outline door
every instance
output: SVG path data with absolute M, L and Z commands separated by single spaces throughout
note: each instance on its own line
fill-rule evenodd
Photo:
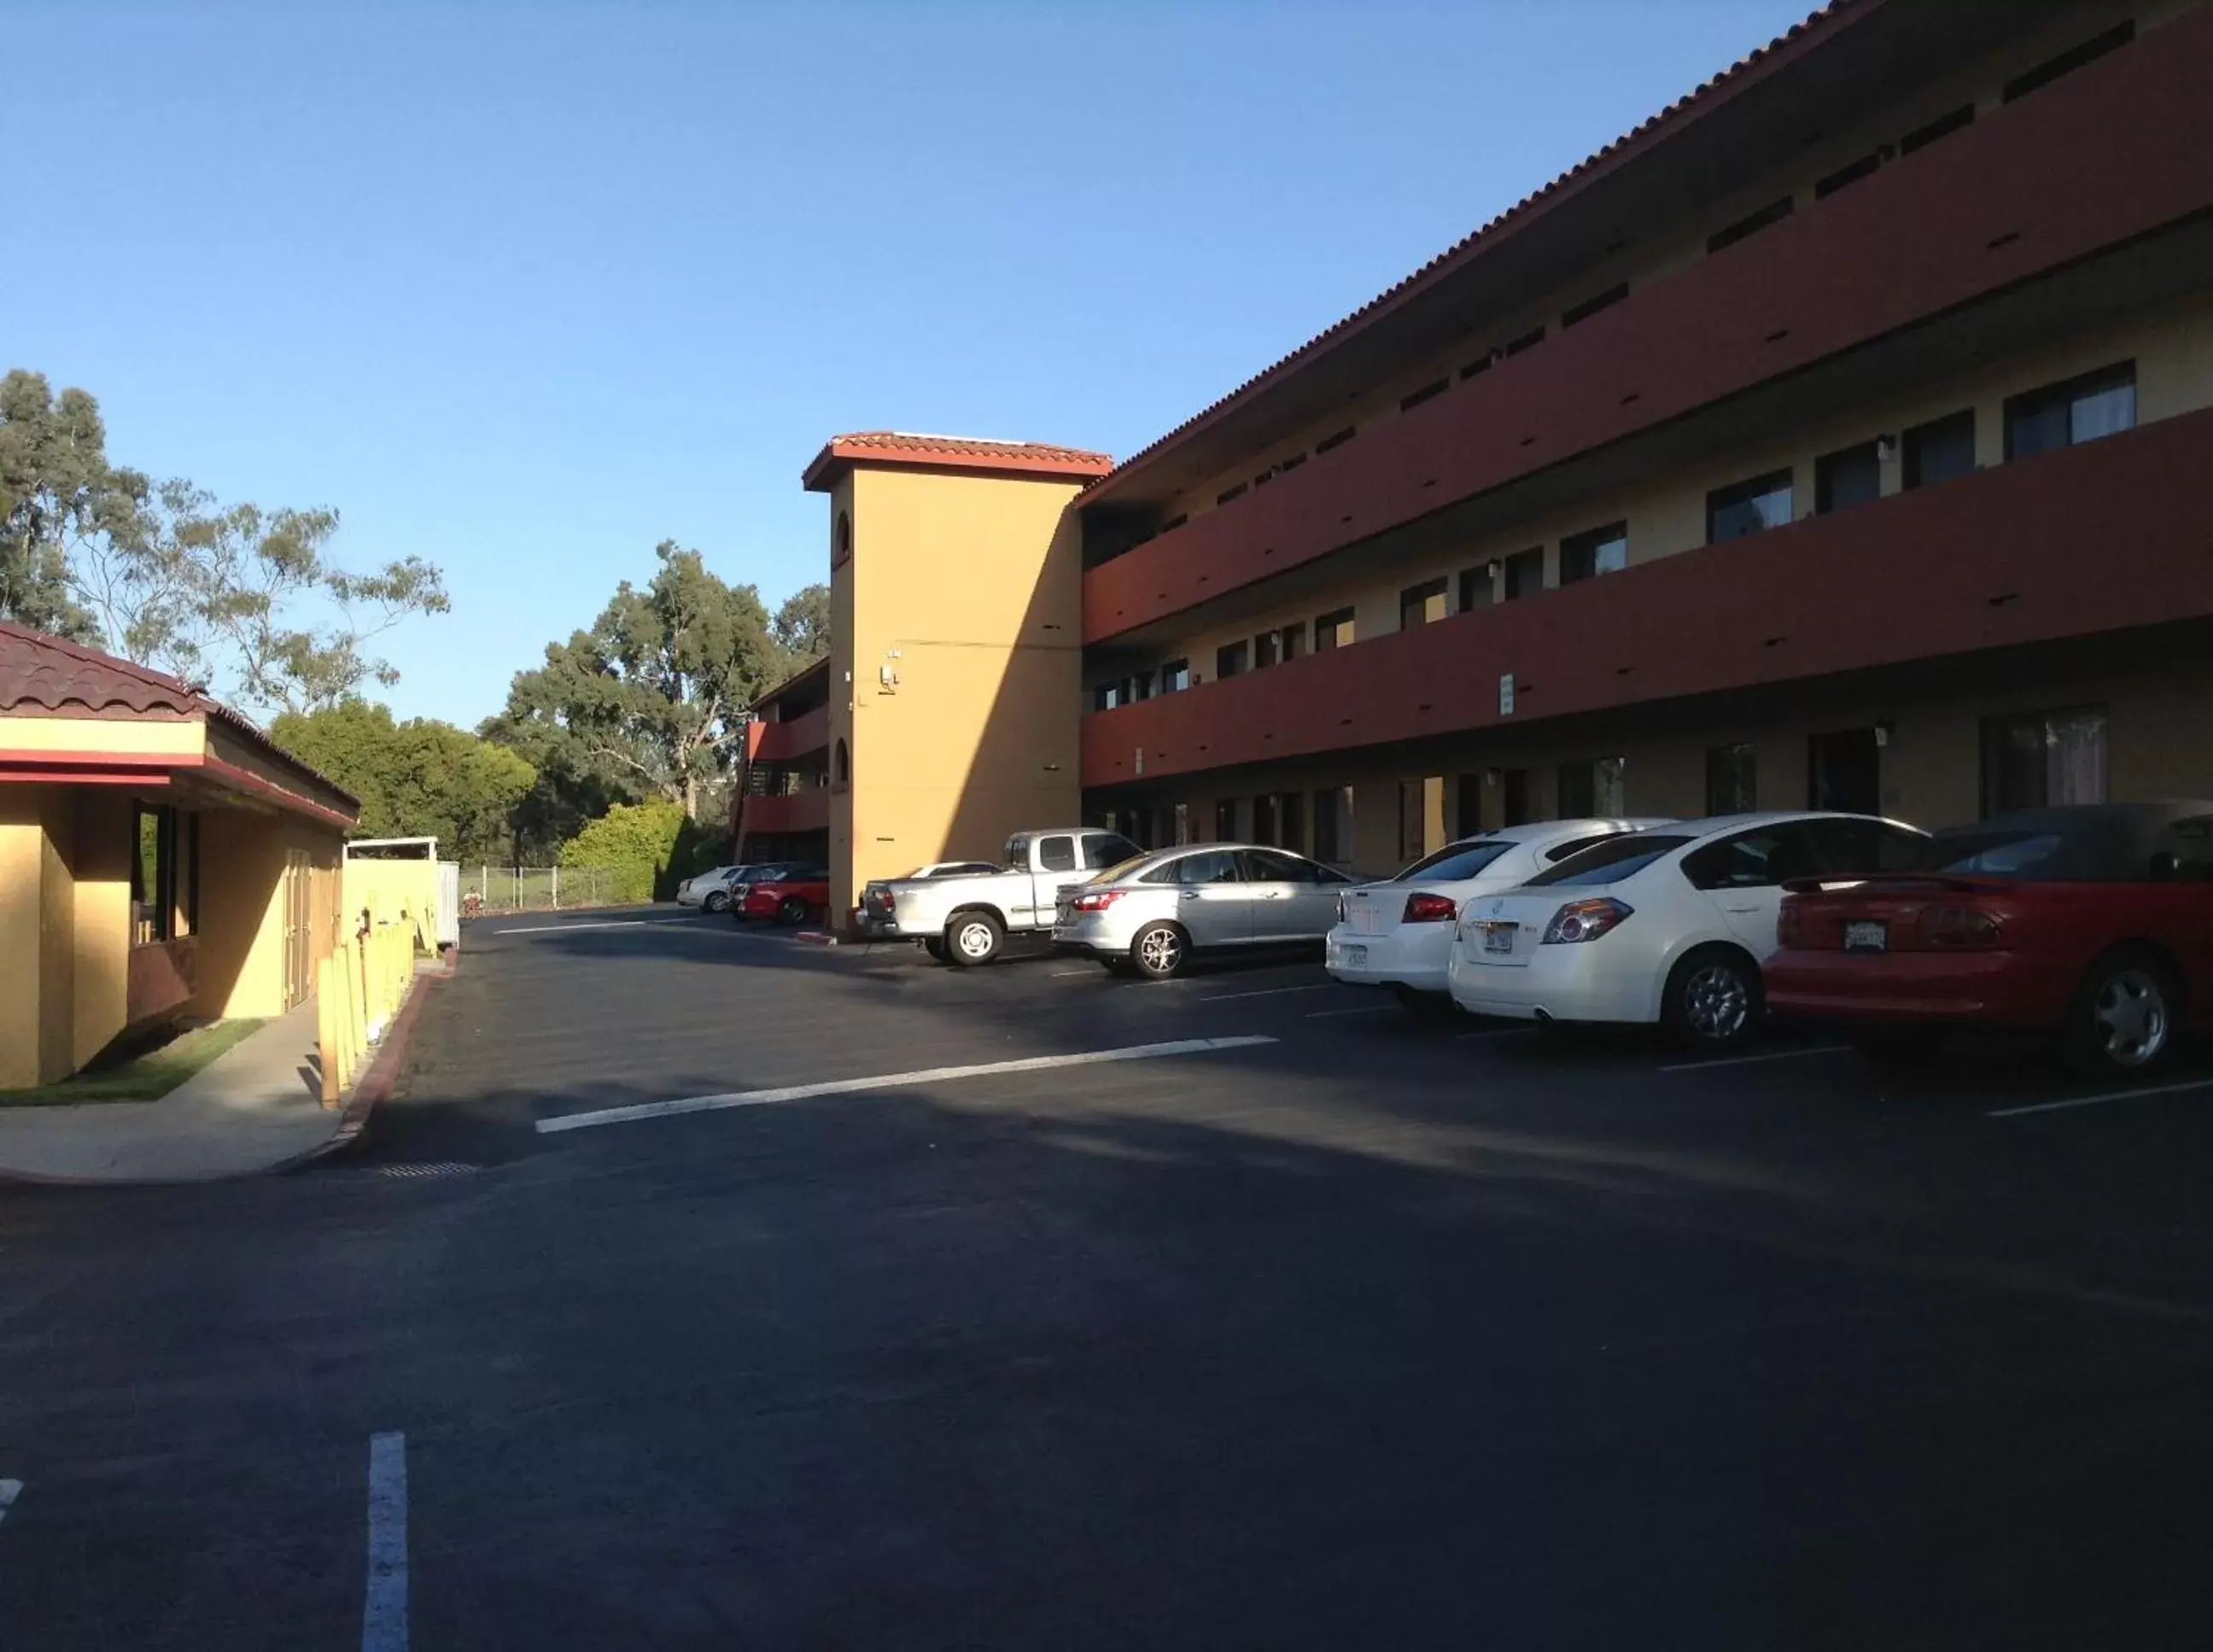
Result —
M 1069 834 L 1051 834 L 1036 840 L 1037 871 L 1031 879 L 1033 906 L 1029 909 L 1019 910 L 1009 915 L 1019 926 L 1033 923 L 1041 926 L 1053 923 L 1060 893 L 1084 881 L 1089 874 L 1080 868 L 1077 839 Z
M 1684 874 L 1710 899 L 1728 929 L 1759 959 L 1765 961 L 1777 948 L 1777 929 L 1784 880 L 1816 875 L 1822 869 L 1804 822 L 1789 822 L 1739 832 L 1696 850 L 1683 861 Z
M 1252 887 L 1246 881 L 1239 852 L 1232 850 L 1211 850 L 1187 856 L 1174 863 L 1178 886 L 1177 917 L 1198 948 L 1247 945 L 1253 938 Z
M 1290 855 L 1253 850 L 1244 856 L 1252 897 L 1252 936 L 1256 942 L 1321 939 L 1335 923 L 1337 886 L 1320 881 L 1320 868 Z
M 284 918 L 283 1006 L 288 1009 L 303 1002 L 309 994 L 312 972 L 312 869 L 306 850 L 288 849 L 282 889 Z
M 1868 814 L 1881 813 L 1881 766 L 1877 730 L 1871 727 L 1814 735 L 1809 741 L 1808 808 Z

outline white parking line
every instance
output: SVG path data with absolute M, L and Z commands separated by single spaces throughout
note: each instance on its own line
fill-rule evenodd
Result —
M 1329 990 L 1335 983 L 1323 983 L 1235 993 L 1211 995 L 1195 1000 L 1199 1003 L 1225 1002 Z
M 564 932 L 643 927 L 677 920 L 653 919 L 596 921 L 503 928 L 491 932 L 496 936 L 527 935 L 553 932 Z
M 1190 1055 L 1274 1044 L 1277 1040 L 1268 1036 L 1248 1035 L 1222 1038 L 1182 1039 L 1086 1052 L 930 1069 L 773 1088 L 670 1100 L 539 1119 L 534 1126 L 539 1133 L 553 1133 L 664 1116 L 776 1104 L 825 1096 L 1098 1064 Z
M 22 1482 L 17 1479 L 0 1478 L 0 1521 L 4 1521 L 7 1513 L 22 1490 Z
M 1096 967 L 1089 969 L 1082 969 L 1052 972 L 1049 978 L 1068 978 L 1082 976 L 1097 976 L 1103 972 Z
M 1400 1012 L 1402 1008 L 1395 1003 L 1363 1005 L 1314 1012 L 1308 1012 L 1303 1019 L 1314 1019 L 1358 1015 Z
M 2084 1107 L 2125 1100 L 2213 1088 L 2213 1079 L 2204 1079 L 1996 1110 L 1985 1115 L 1995 1119 Z
M 1658 1070 L 1669 1073 L 1693 1071 L 1753 1064 L 1850 1052 L 1850 1045 L 1826 1045 L 1755 1054 L 1752 1055 L 1663 1065 Z
M 372 1435 L 369 1442 L 368 1497 L 368 1574 L 363 1624 L 362 1652 L 405 1652 L 408 1644 L 406 1462 L 404 1433 L 390 1432 Z

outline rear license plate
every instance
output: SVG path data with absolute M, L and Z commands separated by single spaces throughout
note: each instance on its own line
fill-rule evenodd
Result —
M 1849 921 L 1844 927 L 1844 948 L 1847 953 L 1886 953 L 1887 949 L 1887 924 L 1886 921 Z
M 1356 968 L 1366 966 L 1368 959 L 1368 948 L 1363 945 L 1347 945 L 1343 949 L 1344 960 L 1347 966 Z
M 1516 924 L 1490 924 L 1484 927 L 1484 952 L 1492 954 L 1510 954 L 1513 949 Z

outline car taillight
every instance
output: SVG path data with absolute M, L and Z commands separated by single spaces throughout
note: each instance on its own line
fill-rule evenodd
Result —
M 1100 911 L 1106 910 L 1120 899 L 1126 892 L 1117 887 L 1104 890 L 1089 892 L 1077 895 L 1071 903 L 1071 910 L 1078 911 Z
M 1339 925 L 1349 922 L 1346 900 L 1344 895 L 1340 894 L 1336 899 L 1336 921 Z
M 2003 940 L 2003 925 L 1995 915 L 1976 908 L 1937 906 L 1924 910 L 1919 920 L 1923 943 L 1932 949 L 1960 950 L 1991 949 L 2002 946 Z
M 1568 903 L 1557 911 L 1545 929 L 1540 944 L 1574 944 L 1594 940 L 1611 931 L 1633 913 L 1633 908 L 1616 899 L 1602 898 Z
M 1786 948 L 1799 948 L 1807 945 L 1807 929 L 1802 913 L 1795 900 L 1786 899 L 1781 907 L 1777 924 L 1777 939 L 1779 946 Z
M 1428 892 L 1418 892 L 1408 896 L 1401 921 L 1407 924 L 1436 923 L 1451 923 L 1457 917 L 1457 904 L 1450 898 Z

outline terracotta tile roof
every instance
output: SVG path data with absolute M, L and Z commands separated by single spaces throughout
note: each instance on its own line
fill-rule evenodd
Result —
M 968 469 L 1045 476 L 1094 479 L 1106 474 L 1114 466 L 1110 454 L 1049 444 L 882 430 L 847 433 L 832 437 L 802 473 L 805 487 L 819 491 L 853 463 L 899 464 Z
M 99 718 L 176 720 L 199 717 L 226 725 L 270 756 L 357 808 L 359 800 L 273 742 L 253 722 L 212 697 L 175 677 L 12 622 L 0 620 L 0 715 L 87 714 Z
M 1534 217 L 1752 82 L 1787 58 L 1796 57 L 1826 37 L 1850 15 L 1870 14 L 1885 0 L 1832 0 L 1775 39 L 1718 73 L 1454 244 L 1356 311 L 1338 321 L 1145 447 L 1129 455 L 1085 491 L 1094 494 L 1176 443 L 1180 439 L 1367 323 L 1478 256 Z

